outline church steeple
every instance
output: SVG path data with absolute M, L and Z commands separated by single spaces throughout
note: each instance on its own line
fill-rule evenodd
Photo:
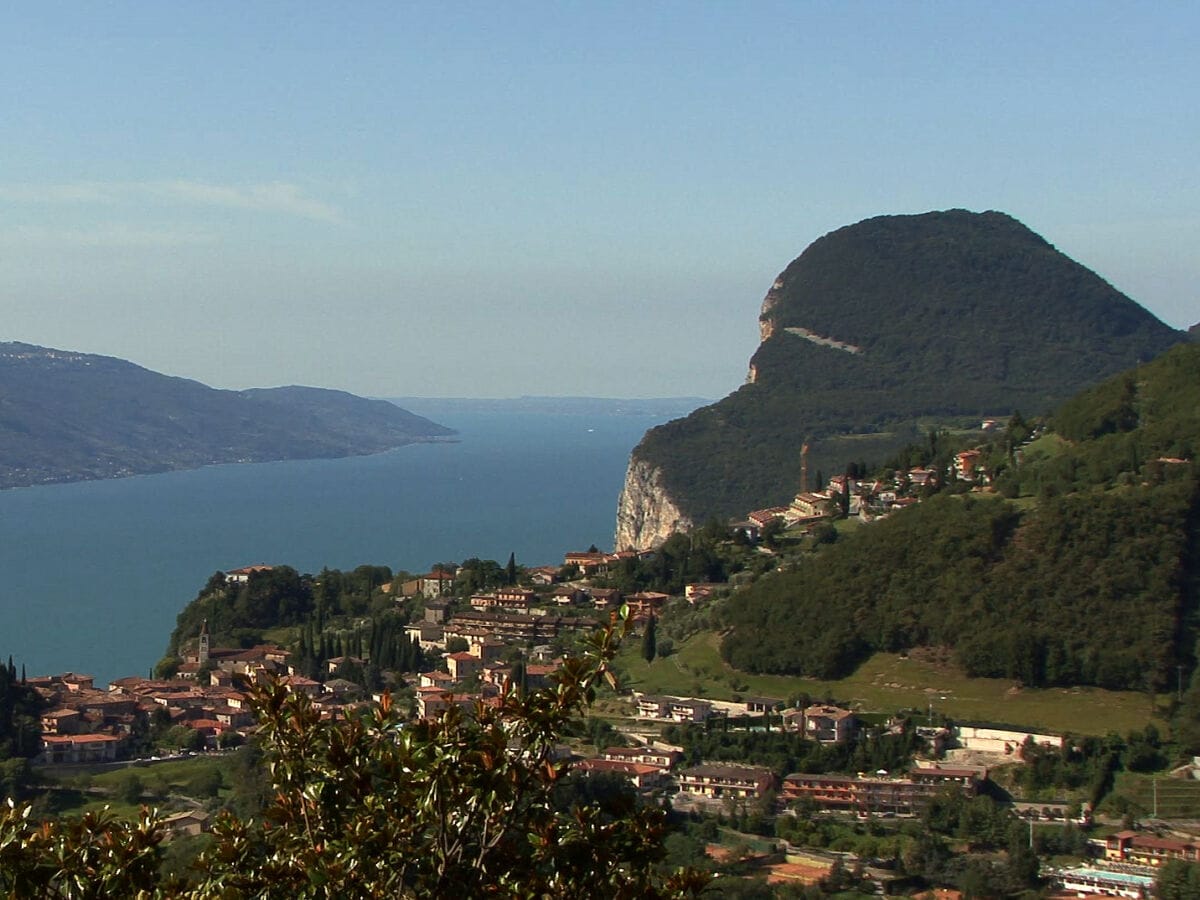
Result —
M 209 633 L 207 627 L 207 619 L 203 620 L 198 640 L 197 663 L 201 668 L 208 662 L 209 656 Z

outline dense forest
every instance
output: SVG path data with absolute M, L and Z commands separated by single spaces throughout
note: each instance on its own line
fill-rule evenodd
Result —
M 957 210 L 914 216 L 880 217 L 842 228 L 816 241 L 782 273 L 764 302 L 762 321 L 767 336 L 750 362 L 756 378 L 720 402 L 649 431 L 633 455 L 660 468 L 669 495 L 694 522 L 788 501 L 799 486 L 799 447 L 809 441 L 811 470 L 833 471 L 848 459 L 879 458 L 916 438 L 930 421 L 957 425 L 1021 409 L 1028 414 L 1044 414 L 1082 388 L 1154 356 L 1184 337 L 1014 219 L 1002 214 Z M 797 335 L 800 329 L 856 346 L 858 354 L 821 345 Z
M 1016 451 L 1001 438 L 986 451 L 996 467 L 998 493 L 935 495 L 916 507 L 842 536 L 788 571 L 762 578 L 728 607 L 729 632 L 722 645 L 726 660 L 742 670 L 839 677 L 851 672 L 868 654 L 927 645 L 950 647 L 969 674 L 1012 678 L 1029 685 L 1091 684 L 1114 689 L 1164 690 L 1196 667 L 1197 612 L 1200 607 L 1200 488 L 1194 454 L 1200 443 L 1200 345 L 1181 345 L 1134 372 L 1124 373 L 1066 403 L 1054 418 L 1052 430 Z

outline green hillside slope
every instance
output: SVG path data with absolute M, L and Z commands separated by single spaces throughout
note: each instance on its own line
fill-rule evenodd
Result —
M 1028 453 L 1029 460 L 1006 475 L 1006 493 L 1026 496 L 1020 507 L 997 496 L 939 496 L 848 535 L 787 573 L 762 579 L 728 608 L 732 629 L 722 648 L 728 662 L 749 671 L 838 676 L 849 672 L 870 653 L 930 645 L 951 647 L 969 675 L 1016 678 L 1029 685 L 1090 684 L 1116 689 L 1162 690 L 1194 667 L 1200 605 L 1200 483 L 1195 453 L 1200 447 L 1200 346 L 1188 343 L 1073 398 L 1055 415 L 1055 453 Z

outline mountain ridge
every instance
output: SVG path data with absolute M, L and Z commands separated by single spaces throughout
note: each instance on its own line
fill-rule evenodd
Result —
M 415 442 L 448 438 L 454 431 L 383 400 L 369 400 L 341 391 L 295 386 L 234 391 L 214 389 L 194 380 L 161 374 L 118 358 L 14 342 L 0 343 L 0 488 L 147 474 L 224 463 L 366 455 Z

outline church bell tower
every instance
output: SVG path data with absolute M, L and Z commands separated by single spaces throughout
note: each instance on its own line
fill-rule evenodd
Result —
M 201 668 L 208 662 L 209 656 L 209 633 L 207 627 L 207 619 L 203 620 L 198 640 L 197 651 L 197 663 Z

